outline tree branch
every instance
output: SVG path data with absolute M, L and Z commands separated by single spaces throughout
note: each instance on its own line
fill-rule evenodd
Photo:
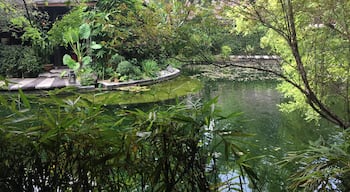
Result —
M 28 7 L 27 2 L 26 4 L 26 0 L 22 0 L 25 8 L 28 20 L 32 28 L 33 27 L 34 27 L 32 22 Z

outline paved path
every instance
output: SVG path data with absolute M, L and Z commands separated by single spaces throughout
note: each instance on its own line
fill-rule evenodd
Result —
M 11 91 L 20 89 L 25 90 L 44 90 L 49 89 L 60 88 L 68 86 L 76 86 L 73 84 L 69 84 L 68 80 L 67 78 L 53 77 L 40 77 L 36 78 L 13 78 L 9 79 L 10 83 L 10 84 L 7 89 Z
M 46 72 L 41 74 L 36 78 L 10 78 L 7 80 L 11 83 L 6 87 L 0 87 L 0 90 L 5 91 L 9 90 L 11 91 L 20 90 L 18 89 L 27 90 L 46 90 L 58 88 L 61 88 L 69 86 L 79 86 L 79 84 L 69 84 L 67 75 L 61 76 L 63 75 L 61 75 L 63 71 L 68 71 L 68 69 L 54 69 L 49 72 Z
M 75 84 L 69 84 L 67 75 L 61 78 L 62 70 L 52 70 L 46 73 L 40 74 L 38 78 L 12 78 L 8 79 L 11 83 L 7 86 L 9 87 L 1 86 L 1 80 L 0 83 L 0 91 L 15 91 L 20 89 L 23 90 L 48 90 L 57 88 L 61 88 L 71 86 L 77 87 L 82 90 L 88 90 L 96 88 L 94 85 L 90 86 L 81 86 L 79 82 Z M 119 87 L 143 85 L 148 85 L 156 83 L 161 81 L 165 81 L 174 78 L 180 74 L 180 70 L 170 67 L 169 66 L 166 70 L 160 71 L 160 76 L 156 79 L 147 79 L 131 81 L 123 82 L 118 82 L 98 81 L 97 83 L 100 88 L 107 90 L 111 90 L 119 88 Z

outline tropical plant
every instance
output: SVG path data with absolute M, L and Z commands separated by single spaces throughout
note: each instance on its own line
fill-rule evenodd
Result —
M 225 45 L 221 47 L 221 55 L 225 61 L 226 60 L 229 58 L 229 57 L 232 51 L 232 50 L 229 46 Z
M 54 22 L 51 28 L 48 32 L 49 37 L 48 37 L 53 46 L 66 46 L 66 42 L 64 40 L 64 36 L 61 34 L 65 34 L 70 28 L 74 29 L 78 29 L 84 22 L 84 18 L 86 7 L 82 5 L 73 8 L 70 12 L 66 14 L 60 19 Z
M 76 28 L 70 28 L 63 34 L 65 43 L 70 46 L 74 53 L 77 57 L 77 60 L 74 60 L 71 55 L 65 54 L 63 57 L 63 63 L 76 72 L 77 75 L 80 76 L 80 72 L 84 73 L 84 77 L 88 77 L 84 83 L 91 82 L 90 78 L 94 76 L 91 74 L 87 75 L 88 72 L 92 72 L 90 65 L 92 58 L 90 55 L 91 49 L 96 50 L 101 48 L 102 46 L 94 41 L 90 42 L 91 27 L 86 23 L 81 25 L 78 29 Z
M 157 74 L 159 71 L 160 70 L 156 61 L 152 60 L 145 60 L 141 63 L 142 69 L 143 74 L 144 72 L 144 76 L 152 78 L 157 77 Z
M 118 54 L 117 52 L 116 54 L 115 54 L 109 59 L 108 64 L 109 64 L 108 66 L 112 68 L 117 68 L 118 64 L 123 61 L 125 61 L 125 57 L 122 57 L 124 56 Z
M 79 76 L 80 84 L 83 86 L 96 85 L 97 83 L 97 79 L 96 75 L 93 70 L 92 68 L 88 67 L 85 68 L 81 70 L 80 69 Z

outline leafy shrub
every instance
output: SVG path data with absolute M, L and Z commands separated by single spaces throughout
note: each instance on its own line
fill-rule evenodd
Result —
M 0 191 L 33 191 L 37 189 L 41 191 L 209 191 L 210 187 L 223 186 L 215 179 L 219 173 L 216 168 L 220 166 L 225 167 L 229 164 L 222 164 L 212 168 L 208 166 L 208 162 L 213 162 L 213 153 L 219 151 L 218 144 L 213 142 L 213 146 L 205 144 L 209 139 L 208 135 L 216 134 L 224 139 L 216 141 L 225 145 L 224 157 L 234 156 L 234 161 L 231 157 L 227 162 L 237 164 L 239 170 L 249 170 L 241 175 L 251 173 L 246 161 L 247 156 L 236 155 L 242 151 L 233 140 L 237 133 L 229 129 L 209 131 L 208 126 L 224 117 L 218 115 L 218 111 L 213 110 L 212 102 L 192 106 L 181 104 L 166 108 L 158 108 L 149 111 L 135 110 L 122 110 L 110 111 L 102 104 L 97 104 L 82 95 L 74 95 L 68 99 L 59 99 L 52 91 L 49 98 L 37 100 L 35 96 L 28 98 L 21 91 L 18 95 L 5 98 L 0 94 L 0 108 L 1 113 L 0 123 Z M 24 101 L 19 105 L 13 105 L 17 100 Z M 242 179 L 240 175 L 233 175 Z
M 0 74 L 5 76 L 20 77 L 24 75 L 24 74 L 32 76 L 37 76 L 40 72 L 42 68 L 42 66 L 41 62 L 35 54 L 35 52 L 32 48 L 24 46 L 16 45 L 4 45 L 2 49 L 0 49 Z
M 255 54 L 258 55 L 269 54 L 269 50 L 266 48 L 262 48 L 260 45 L 260 40 L 263 35 L 266 32 L 262 31 L 259 31 L 254 33 L 246 35 L 240 34 L 236 34 L 226 33 L 222 34 L 220 38 L 217 38 L 217 40 L 213 46 L 214 46 L 214 50 L 218 50 L 213 52 L 215 53 L 213 54 L 219 54 L 221 50 L 221 45 L 225 45 L 229 46 L 232 50 L 232 54 L 235 55 Z
M 142 66 L 143 72 L 146 77 L 150 77 L 152 78 L 157 76 L 157 72 L 159 72 L 159 70 L 160 70 L 156 61 L 152 60 L 145 60 L 142 62 Z
M 176 68 L 180 68 L 184 63 L 176 59 L 172 58 L 168 58 L 164 61 L 164 65 L 166 66 L 170 66 L 169 65 Z
M 83 19 L 85 8 L 86 7 L 81 6 L 77 6 L 69 12 L 70 13 L 64 15 L 61 20 L 56 21 L 51 28 L 48 33 L 50 42 L 52 42 L 52 45 L 65 45 L 62 34 L 66 33 L 69 29 L 70 28 L 79 28 L 83 23 Z
M 228 58 L 232 51 L 230 47 L 226 45 L 225 45 L 221 47 L 221 54 L 224 58 Z
M 116 68 L 120 62 L 124 61 L 126 59 L 121 55 L 120 55 L 117 53 L 115 54 L 109 59 L 108 64 L 109 62 L 109 67 Z
M 122 75 L 127 75 L 132 74 L 133 70 L 133 68 L 132 64 L 128 61 L 123 61 L 119 63 L 117 69 L 118 72 Z
M 96 76 L 91 68 L 85 68 L 85 69 L 81 71 L 79 75 L 80 75 L 80 83 L 82 86 L 95 85 L 97 80 L 97 76 Z
M 123 61 L 118 64 L 117 71 L 120 75 L 122 78 L 122 80 L 135 79 L 133 80 L 140 79 L 141 75 L 141 70 L 136 66 L 131 63 L 132 62 L 127 61 Z

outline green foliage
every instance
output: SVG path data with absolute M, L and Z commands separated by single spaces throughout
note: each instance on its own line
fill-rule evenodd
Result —
M 171 66 L 175 68 L 180 68 L 184 63 L 174 58 L 168 58 L 164 60 L 163 65 L 167 66 Z
M 218 19 L 218 10 L 214 10 L 215 3 L 207 2 L 202 2 L 198 4 L 194 4 L 184 3 L 180 1 L 160 1 L 151 1 L 147 3 L 140 1 L 99 1 L 97 4 L 97 9 L 88 12 L 87 19 L 90 23 L 93 30 L 92 36 L 100 41 L 104 48 L 103 54 L 99 55 L 99 63 L 108 63 L 114 53 L 124 56 L 126 61 L 135 58 L 140 61 L 151 59 L 157 61 L 159 68 L 167 67 L 166 60 L 169 58 L 176 58 L 182 61 L 187 61 L 212 62 L 214 58 L 213 54 L 219 54 L 221 50 L 221 46 L 226 45 L 230 46 L 234 54 L 250 53 L 254 51 L 260 51 L 258 41 L 253 41 L 260 37 L 259 35 L 247 36 L 243 41 L 241 35 L 235 35 L 230 32 L 232 24 L 229 20 L 222 20 Z M 244 45 L 244 40 L 252 40 L 248 43 Z
M 200 7 L 196 9 L 195 7 L 183 7 L 179 1 L 177 5 L 176 2 L 171 9 L 175 9 L 171 16 L 176 22 L 180 22 L 182 24 L 177 26 L 173 26 L 174 30 L 173 39 L 169 43 L 168 51 L 173 55 L 178 55 L 194 61 L 200 61 L 209 62 L 213 60 L 212 56 L 213 52 L 216 48 L 214 44 L 218 41 L 218 38 L 221 38 L 223 33 L 221 32 L 225 31 L 225 25 L 216 19 L 215 15 L 212 9 L 208 9 L 204 7 Z M 186 19 L 190 16 L 185 13 L 181 13 L 181 9 L 185 9 L 189 12 L 196 10 L 196 14 L 190 19 Z M 218 50 L 221 46 L 220 44 Z
M 347 122 L 349 115 L 349 103 L 348 90 L 349 88 L 348 79 L 349 59 L 348 54 L 350 41 L 347 37 L 349 26 L 346 24 L 350 21 L 346 15 L 349 14 L 348 1 L 340 1 L 336 3 L 329 1 L 322 2 L 318 1 L 308 4 L 303 1 L 280 1 L 271 0 L 269 1 L 258 1 L 250 6 L 244 7 L 238 6 L 235 11 L 236 15 L 237 30 L 246 33 L 258 30 L 263 26 L 267 26 L 267 31 L 261 39 L 261 45 L 266 48 L 270 49 L 272 53 L 280 56 L 282 60 L 283 75 L 292 82 L 300 87 L 290 86 L 286 81 L 281 84 L 280 89 L 284 95 L 291 99 L 287 104 L 282 104 L 282 110 L 287 111 L 300 110 L 305 113 L 305 118 L 309 120 L 317 120 L 322 116 L 328 118 L 329 111 L 339 118 L 337 121 Z M 297 49 L 290 47 L 293 45 L 288 40 L 288 24 L 295 24 L 295 31 L 297 38 Z M 292 7 L 293 21 L 287 21 L 285 15 L 287 12 L 287 7 Z M 253 14 L 255 17 L 247 16 L 246 13 L 258 12 L 264 18 L 259 20 L 258 16 Z M 317 97 L 318 101 L 313 101 L 308 94 Z M 300 92 L 300 89 L 311 89 L 300 94 L 295 92 Z M 342 16 L 335 18 L 332 17 L 337 14 Z M 305 105 L 306 101 L 311 105 Z M 305 86 L 305 81 L 309 84 Z M 322 107 L 318 106 L 321 102 Z M 309 92 L 305 96 L 305 92 Z M 324 112 L 326 108 L 328 112 Z M 316 110 L 318 113 L 312 112 Z
M 109 67 L 116 68 L 120 62 L 124 61 L 125 59 L 125 58 L 117 53 L 115 54 L 110 58 L 108 64 L 109 62 Z
M 160 70 L 156 61 L 152 60 L 145 60 L 141 63 L 142 67 L 142 71 L 146 77 L 148 77 L 152 78 L 157 77 L 157 74 L 159 71 Z
M 64 40 L 64 36 L 61 34 L 65 34 L 70 28 L 73 29 L 77 29 L 83 24 L 84 12 L 86 8 L 87 7 L 82 6 L 78 6 L 73 8 L 70 12 L 64 15 L 61 20 L 57 20 L 49 31 L 48 33 L 49 35 L 49 39 L 53 46 L 58 46 L 56 45 L 64 46 L 66 45 Z
M 106 11 L 113 10 L 114 8 L 119 6 L 123 4 L 127 5 L 131 10 L 135 10 L 136 4 L 137 4 L 141 5 L 142 1 L 138 0 L 101 0 L 97 2 L 97 7 L 104 11 Z
M 148 7 L 143 7 L 140 1 L 129 1 L 123 2 L 112 2 L 113 6 L 107 8 L 101 7 L 102 11 L 91 11 L 89 16 L 93 27 L 96 32 L 93 35 L 102 41 L 104 46 L 109 50 L 124 56 L 128 60 L 134 58 L 141 60 L 153 57 L 158 58 L 163 51 L 162 44 L 165 35 L 168 34 L 167 29 L 163 28 L 162 24 L 156 14 L 156 10 L 153 10 Z M 102 5 L 101 1 L 98 5 Z
M 131 79 L 136 80 L 141 78 L 141 71 L 138 66 L 133 65 L 131 62 L 127 61 L 123 61 L 119 63 L 117 68 L 116 71 L 120 74 L 121 78 L 121 80 L 127 80 Z
M 294 191 L 296 190 L 309 191 L 333 191 L 337 190 L 342 191 L 348 191 L 350 187 L 349 185 L 350 167 L 349 142 L 349 133 L 344 131 L 343 139 L 344 139 L 342 143 L 331 144 L 327 144 L 321 139 L 315 142 L 311 143 L 308 149 L 301 151 L 289 152 L 288 154 L 281 163 L 283 165 L 296 164 L 300 167 L 294 173 L 291 179 L 290 189 Z
M 32 46 L 36 53 L 41 59 L 43 64 L 48 64 L 50 60 L 50 56 L 53 52 L 53 48 L 48 38 L 48 30 L 50 25 L 49 16 L 47 12 L 41 11 L 34 9 L 30 9 L 30 18 L 23 14 L 23 15 L 17 17 L 13 17 L 9 19 L 9 24 L 10 28 L 9 31 L 13 32 L 12 36 L 17 37 L 20 33 L 20 37 L 23 43 L 28 43 Z
M 66 54 L 63 57 L 63 63 L 71 69 L 75 71 L 78 76 L 84 74 L 84 77 L 80 78 L 83 80 L 82 85 L 86 85 L 90 83 L 94 83 L 96 81 L 91 77 L 95 75 L 93 75 L 92 70 L 90 64 L 92 62 L 92 58 L 90 55 L 92 50 L 100 49 L 103 47 L 99 44 L 97 44 L 94 41 L 90 42 L 91 28 L 87 23 L 83 23 L 79 28 L 69 28 L 63 35 L 63 39 L 66 45 L 69 45 L 72 50 L 77 57 L 77 61 L 74 60 L 70 55 Z
M 0 49 L 0 74 L 6 76 L 19 77 L 23 77 L 24 75 L 28 76 L 37 76 L 42 69 L 42 65 L 39 59 L 35 54 L 35 52 L 32 48 L 24 46 L 16 45 L 2 45 Z
M 78 70 L 80 67 L 80 63 L 75 61 L 70 55 L 66 54 L 63 57 L 63 64 L 67 65 L 69 68 L 75 70 L 73 71 L 78 71 Z
M 225 45 L 221 47 L 221 55 L 226 59 L 229 57 L 232 51 L 232 50 L 229 46 Z
M 8 32 L 13 30 L 10 24 L 11 24 L 11 21 L 9 21 L 13 18 L 17 18 L 22 16 L 25 14 L 25 10 L 20 6 L 8 0 L 2 0 L 0 3 L 0 31 L 4 32 Z
M 21 92 L 13 97 L 5 98 L 0 94 L 0 105 L 3 117 L 0 121 L 0 169 L 0 191 L 22 191 L 29 189 L 37 188 L 47 191 L 61 190 L 66 191 L 93 191 L 97 190 L 106 191 L 166 191 L 207 191 L 222 184 L 209 180 L 211 174 L 218 174 L 207 169 L 207 164 L 211 162 L 211 153 L 216 150 L 202 142 L 207 140 L 206 134 L 216 133 L 226 138 L 235 138 L 243 135 L 228 129 L 224 130 L 212 130 L 213 122 L 227 117 L 220 117 L 214 107 L 215 100 L 204 104 L 186 105 L 180 104 L 163 108 L 157 108 L 147 111 L 137 109 L 131 110 L 111 110 L 88 100 L 81 96 L 75 96 L 70 99 L 63 99 L 56 96 L 60 91 L 49 92 L 49 102 L 45 103 L 37 97 L 27 97 Z M 239 166 L 248 167 L 244 153 L 234 142 L 225 144 L 231 150 L 240 152 L 232 155 Z M 226 158 L 231 154 L 224 154 Z M 242 170 L 249 170 L 242 167 Z
M 350 43 L 349 34 L 349 24 L 350 1 L 342 0 L 335 2 L 330 0 L 307 2 L 300 0 L 278 0 L 258 0 L 253 3 L 245 0 L 241 5 L 235 7 L 237 29 L 246 33 L 261 27 L 267 27 L 267 32 L 261 40 L 262 46 L 267 47 L 275 54 L 279 55 L 282 59 L 283 79 L 288 81 L 282 83 L 279 88 L 288 99 L 288 103 L 281 104 L 281 109 L 286 112 L 297 110 L 302 112 L 307 120 L 317 120 L 322 117 L 334 124 L 346 130 L 350 127 L 349 117 L 350 111 L 349 88 L 349 71 L 350 67 L 349 48 Z M 340 143 L 327 145 L 320 142 L 311 143 L 308 150 L 290 153 L 285 161 L 295 163 L 300 162 L 300 169 L 296 170 L 296 174 L 291 177 L 293 190 L 316 191 L 348 191 L 349 165 L 349 140 L 348 133 L 344 133 L 345 137 Z
M 79 75 L 80 79 L 80 83 L 82 86 L 95 85 L 96 85 L 96 82 L 97 78 L 92 69 L 90 68 L 86 68 L 82 70 L 81 70 L 78 75 Z

